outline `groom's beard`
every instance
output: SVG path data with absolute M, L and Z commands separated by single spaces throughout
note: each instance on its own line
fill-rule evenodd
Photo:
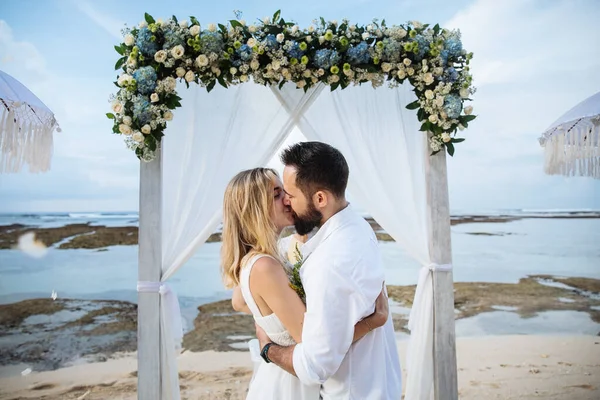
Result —
M 309 203 L 309 207 L 307 212 L 303 215 L 299 215 L 293 212 L 294 224 L 296 231 L 299 235 L 305 235 L 313 231 L 314 228 L 320 225 L 323 217 L 322 213 L 318 210 L 316 208 L 313 204 Z

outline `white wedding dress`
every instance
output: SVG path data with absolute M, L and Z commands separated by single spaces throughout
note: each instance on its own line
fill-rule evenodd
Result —
M 266 363 L 259 356 L 258 342 L 255 338 L 249 344 L 254 363 L 254 372 L 246 399 L 251 400 L 319 400 L 320 386 L 307 386 L 302 384 L 298 378 L 285 371 L 273 363 Z M 277 316 L 273 313 L 266 316 L 262 315 L 252 296 L 249 283 L 251 270 L 257 260 L 268 255 L 260 254 L 249 259 L 242 268 L 240 275 L 240 287 L 245 301 L 252 313 L 255 321 L 267 334 L 274 343 L 284 346 L 294 345 L 295 341 L 287 331 Z

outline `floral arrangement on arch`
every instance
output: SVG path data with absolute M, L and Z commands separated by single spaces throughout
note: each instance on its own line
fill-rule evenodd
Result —
M 319 82 L 330 85 L 331 91 L 369 82 L 375 87 L 387 84 L 393 87 L 409 81 L 418 99 L 406 107 L 416 110 L 423 132 L 430 134 L 429 144 L 433 154 L 445 149 L 450 155 L 454 155 L 454 144 L 465 140 L 456 137 L 457 131 L 465 128 L 475 117 L 470 106 L 464 106 L 475 91 L 468 67 L 473 54 L 464 51 L 460 38 L 460 33 L 413 21 L 403 25 L 388 26 L 384 21 L 374 20 L 366 26 L 357 26 L 346 20 L 326 22 L 322 17 L 306 29 L 282 19 L 278 10 L 272 18 L 266 17 L 259 24 L 248 25 L 236 11 L 237 19 L 229 21 L 229 26 L 210 24 L 203 27 L 194 16 L 188 21 L 178 21 L 175 16 L 166 20 L 155 20 L 148 13 L 138 27 L 123 29 L 124 42 L 114 47 L 120 56 L 115 66 L 115 70 L 122 70 L 115 83 L 119 90 L 111 99 L 113 112 L 106 115 L 114 121 L 113 133 L 126 135 L 127 144 L 141 160 L 152 161 L 168 122 L 173 118 L 172 110 L 181 106 L 176 90 L 177 80 L 183 80 L 188 85 L 193 82 L 211 91 L 217 83 L 225 87 L 253 80 L 257 84 L 282 86 L 286 82 L 292 82 L 305 91 Z

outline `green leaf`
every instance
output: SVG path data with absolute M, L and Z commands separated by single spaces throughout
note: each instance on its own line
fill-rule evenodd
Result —
M 230 20 L 230 23 L 232 27 L 237 28 L 235 27 L 239 27 L 243 28 L 243 26 L 239 21 L 235 20 Z
M 323 27 L 327 26 L 326 25 L 325 19 L 322 17 L 320 17 L 320 20 Z
M 453 156 L 455 151 L 454 144 L 453 146 L 452 142 L 447 142 L 449 143 L 445 143 L 446 148 L 447 152 L 450 156 Z
M 190 20 L 193 26 L 194 25 L 200 25 L 200 24 L 196 17 L 192 16 L 190 16 Z
M 452 141 L 452 143 L 459 143 L 465 141 L 465 139 L 463 138 L 453 138 Z
M 218 24 L 219 29 L 220 29 L 223 34 L 227 34 L 228 31 L 226 27 L 222 24 Z
M 151 14 L 145 13 L 145 19 L 148 24 L 152 24 L 156 22 L 155 21 L 154 18 L 150 15 Z
M 466 123 L 467 123 L 475 119 L 477 117 L 474 115 L 465 115 L 460 118 L 461 122 Z
M 118 124 L 115 123 L 113 126 L 112 132 L 116 134 L 120 134 L 120 132 Z
M 281 10 L 277 10 L 274 14 L 273 17 L 273 21 L 271 21 L 275 24 L 277 23 L 279 19 L 281 14 Z
M 120 69 L 125 62 L 127 58 L 125 57 L 123 57 L 118 60 L 117 61 L 115 65 L 115 70 L 116 70 Z
M 441 29 L 439 25 L 440 24 L 436 24 L 433 29 L 434 30 L 434 34 L 437 35 L 438 35 Z
M 281 90 L 286 82 L 287 81 L 283 80 L 279 83 L 278 88 L 280 90 Z
M 331 85 L 330 90 L 332 91 L 336 90 L 339 86 L 339 82 L 337 83 L 335 83 Z
M 424 109 L 420 108 L 419 109 L 417 113 L 418 120 L 421 121 L 426 120 L 426 114 Z
M 175 15 L 173 15 L 172 18 L 175 22 L 177 25 L 178 21 Z
M 125 49 L 121 45 L 117 46 L 115 44 L 114 48 L 117 52 L 120 55 L 124 55 L 124 53 Z
M 429 132 L 431 129 L 431 124 L 428 120 L 421 125 L 420 131 L 423 132 Z
M 420 108 L 420 102 L 417 100 L 413 101 L 415 102 L 409 103 L 406 107 L 406 109 L 413 110 Z
M 218 80 L 219 84 L 225 88 L 228 88 L 227 84 L 224 80 L 223 76 L 222 75 L 218 77 Z
M 115 115 L 111 113 L 106 113 L 107 118 L 115 120 L 113 119 L 115 119 Z
M 210 92 L 215 86 L 217 81 L 216 80 L 212 80 L 207 86 L 207 92 Z

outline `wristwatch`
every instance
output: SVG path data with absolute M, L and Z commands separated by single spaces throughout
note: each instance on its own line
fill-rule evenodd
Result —
M 266 363 L 270 363 L 272 362 L 268 357 L 268 351 L 269 347 L 274 343 L 267 343 L 263 348 L 261 351 L 260 355 L 264 360 Z

